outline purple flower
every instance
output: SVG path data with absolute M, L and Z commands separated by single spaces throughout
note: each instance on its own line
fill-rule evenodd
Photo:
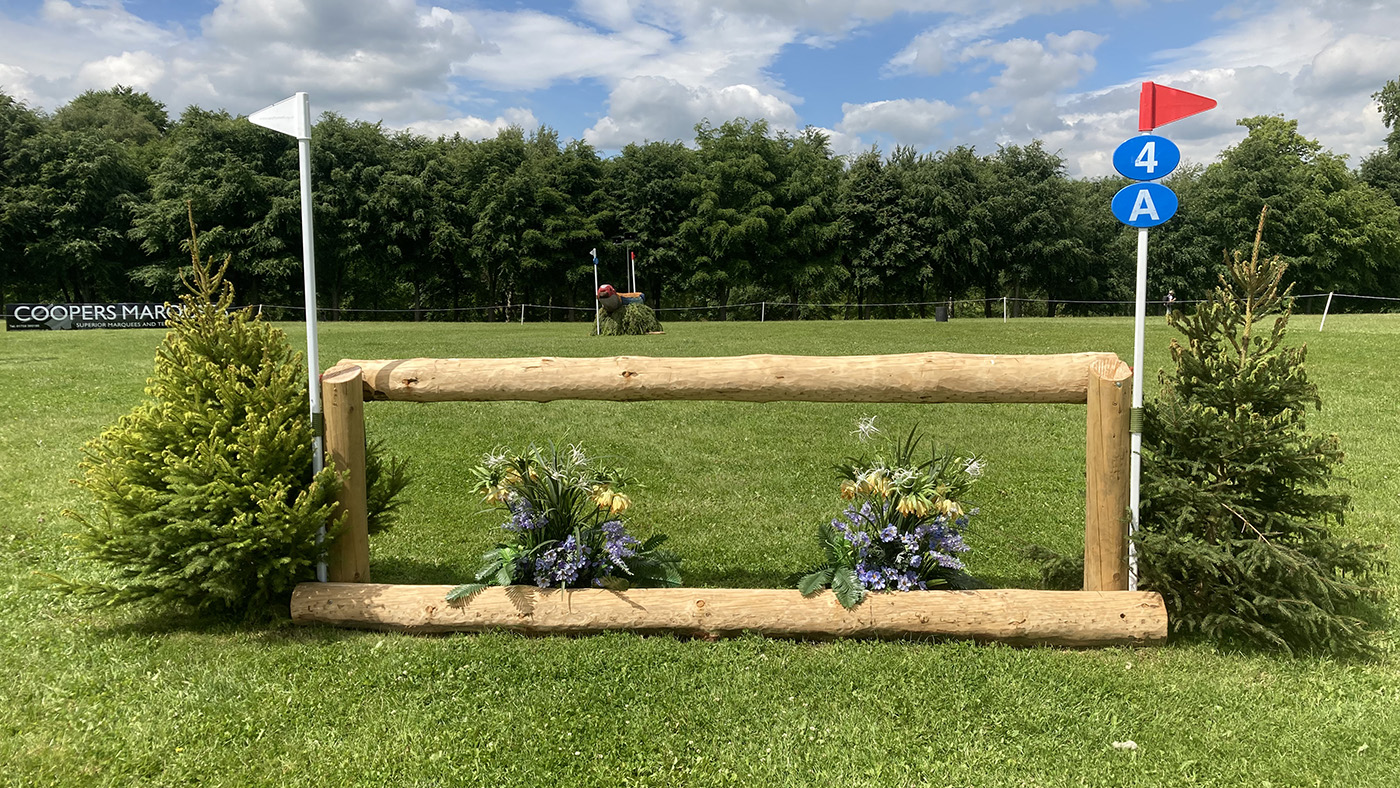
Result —
M 509 520 L 502 525 L 503 529 L 516 533 L 520 533 L 545 528 L 548 524 L 548 519 L 544 514 L 536 511 L 528 500 L 520 498 L 509 504 L 511 515 Z
M 535 580 L 537 585 L 544 588 L 577 584 L 580 576 L 586 573 L 591 563 L 588 557 L 590 549 L 587 545 L 580 544 L 571 533 L 564 541 L 545 551 L 535 561 Z
M 625 532 L 623 524 L 619 521 L 613 520 L 602 523 L 601 529 L 604 535 L 603 550 L 605 554 L 606 561 L 603 568 L 605 574 L 611 574 L 611 569 L 615 567 L 626 573 L 630 573 L 625 563 L 625 559 L 633 557 L 637 554 L 636 550 L 641 544 L 639 540 Z

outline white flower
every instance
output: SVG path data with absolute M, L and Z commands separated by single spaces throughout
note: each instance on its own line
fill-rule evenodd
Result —
M 857 429 L 851 433 L 857 435 L 863 443 L 881 431 L 875 426 L 876 416 L 866 416 L 859 419 L 857 423 Z
M 983 463 L 974 458 L 967 460 L 964 470 L 966 474 L 975 479 L 980 478 L 983 472 Z

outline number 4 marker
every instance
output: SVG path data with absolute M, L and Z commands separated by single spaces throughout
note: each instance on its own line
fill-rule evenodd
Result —
M 1150 175 L 1154 173 L 1158 163 L 1156 159 L 1156 140 L 1148 140 L 1134 161 L 1134 165 L 1142 168 L 1146 173 Z

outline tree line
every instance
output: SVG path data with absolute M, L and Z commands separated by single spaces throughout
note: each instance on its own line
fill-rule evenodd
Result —
M 593 271 L 588 251 L 597 249 L 604 281 L 626 284 L 626 255 L 635 251 L 638 285 L 656 307 L 709 307 L 710 318 L 732 317 L 731 305 L 752 302 L 845 304 L 858 316 L 920 314 L 933 301 L 983 299 L 988 314 L 1002 296 L 1043 302 L 1044 314 L 1093 312 L 1093 302 L 1132 300 L 1136 236 L 1109 213 L 1109 200 L 1126 178 L 1070 179 L 1061 157 L 1038 141 L 985 153 L 963 146 L 930 154 L 904 147 L 840 158 L 820 131 L 775 132 L 763 121 L 701 122 L 692 141 L 633 143 L 607 159 L 585 141 L 562 141 L 553 129 L 506 128 L 489 139 L 429 138 L 327 113 L 315 124 L 312 143 L 318 301 L 333 316 L 376 316 L 372 310 L 412 310 L 413 317 L 500 318 L 502 311 L 471 309 L 524 303 L 580 308 L 553 314 L 591 320 Z M 172 121 L 163 105 L 145 93 L 119 86 L 85 93 L 48 115 L 0 92 L 0 292 L 6 301 L 174 300 L 188 252 L 191 210 L 203 253 L 232 260 L 228 274 L 242 303 L 297 304 L 301 301 L 300 211 L 296 141 L 230 114 L 191 106 Z M 1389 136 L 1358 168 L 1299 132 L 1296 121 L 1272 115 L 1242 119 L 1248 136 L 1209 165 L 1185 165 L 1164 182 L 1180 196 L 1178 216 L 1153 232 L 1152 298 L 1172 290 L 1183 299 L 1203 296 L 1225 269 L 1225 254 L 1249 238 L 1264 204 L 1271 214 L 1263 253 L 1284 258 L 1299 291 L 1400 296 L 1400 79 L 1376 92 Z M 802 307 L 776 306 L 768 317 L 800 317 Z

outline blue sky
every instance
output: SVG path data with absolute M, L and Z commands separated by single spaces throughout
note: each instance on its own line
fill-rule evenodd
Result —
M 1135 132 L 1138 84 L 1147 79 L 1216 98 L 1220 108 L 1162 129 L 1194 161 L 1207 162 L 1243 137 L 1237 118 L 1276 113 L 1298 120 L 1302 132 L 1355 161 L 1380 145 L 1385 133 L 1370 94 L 1400 75 L 1400 3 L 1349 0 L 827 0 L 437 0 L 0 0 L 0 90 L 50 112 L 84 90 L 126 83 L 150 93 L 176 113 L 191 104 L 246 114 L 302 89 L 311 93 L 313 108 L 422 132 L 489 136 L 505 125 L 550 125 L 565 138 L 584 138 L 607 154 L 632 141 L 692 139 L 696 122 L 764 118 L 776 129 L 822 128 L 839 154 L 908 144 L 926 152 L 968 144 L 984 152 L 1037 139 L 1063 155 L 1071 175 L 1109 174 L 1111 149 Z

